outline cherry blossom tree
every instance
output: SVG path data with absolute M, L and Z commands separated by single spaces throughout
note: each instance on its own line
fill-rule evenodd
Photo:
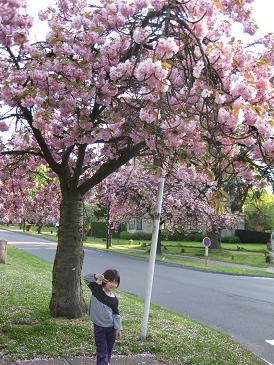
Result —
M 167 173 L 164 194 L 161 218 L 161 224 L 165 224 L 165 228 L 171 232 L 175 230 L 196 231 L 211 231 L 215 229 L 219 230 L 232 227 L 239 218 L 239 214 L 232 214 L 228 207 L 228 202 L 225 196 L 223 196 L 222 203 L 224 209 L 220 210 L 220 194 L 222 194 L 214 180 L 210 180 L 207 174 L 200 171 L 194 165 L 188 166 L 184 164 L 180 164 Z M 151 164 L 135 161 L 134 164 L 123 167 L 99 185 L 97 189 L 98 193 L 97 198 L 102 206 L 110 206 L 109 213 L 112 225 L 127 221 L 134 217 L 142 218 L 147 217 L 153 221 L 154 214 L 156 203 L 156 195 L 159 179 L 159 175 L 157 170 L 151 168 Z M 160 252 L 160 244 L 157 251 Z
M 49 31 L 45 41 L 31 43 L 28 36 L 32 23 L 23 0 L 0 0 L 0 64 L 0 99 L 3 107 L 0 118 L 0 131 L 13 130 L 13 144 L 2 149 L 2 155 L 13 154 L 20 156 L 30 155 L 40 157 L 56 175 L 59 181 L 61 194 L 59 238 L 53 273 L 53 285 L 50 311 L 53 316 L 79 317 L 85 309 L 80 280 L 82 264 L 83 200 L 87 193 L 133 157 L 146 153 L 154 153 L 164 159 L 173 155 L 186 161 L 207 156 L 208 166 L 216 158 L 237 160 L 240 170 L 248 159 L 269 162 L 273 155 L 271 140 L 272 133 L 268 115 L 270 100 L 270 38 L 264 38 L 261 43 L 266 50 L 259 56 L 244 48 L 241 42 L 231 38 L 231 27 L 234 21 L 242 23 L 244 32 L 255 33 L 256 27 L 250 16 L 249 1 L 229 0 L 192 0 L 185 2 L 174 0 L 103 0 L 89 7 L 85 0 L 58 0 L 57 4 L 40 13 L 40 18 L 48 23 Z
M 6 223 L 10 221 L 22 224 L 24 228 L 26 222 L 35 223 L 38 227 L 38 233 L 40 233 L 42 226 L 47 223 L 52 223 L 57 221 L 59 216 L 60 192 L 56 179 L 46 166 L 41 165 L 41 161 L 33 156 L 26 157 L 9 155 L 11 156 L 6 156 L 2 159 L 0 175 L 0 214 L 2 221 Z

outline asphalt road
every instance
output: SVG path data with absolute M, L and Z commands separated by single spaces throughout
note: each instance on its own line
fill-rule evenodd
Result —
M 210 273 L 180 268 L 164 264 L 156 263 L 152 297 L 152 302 L 159 305 L 183 314 L 231 336 L 237 341 L 243 344 L 253 352 L 270 363 L 274 363 L 274 279 L 245 277 Z M 117 268 L 121 275 L 120 289 L 144 298 L 147 262 L 139 258 L 94 250 L 86 250 L 84 262 L 83 273 L 92 272 L 103 272 L 106 268 L 113 267 Z M 9 243 L 43 259 L 53 262 L 56 246 L 55 242 L 50 242 L 21 234 L 0 230 L 0 239 L 6 239 Z

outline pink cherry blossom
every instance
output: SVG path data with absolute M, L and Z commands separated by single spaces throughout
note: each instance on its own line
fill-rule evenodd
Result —
M 175 54 L 178 52 L 179 48 L 174 39 L 170 37 L 165 39 L 163 38 L 161 38 L 158 42 L 157 46 L 156 47 L 156 51 L 160 58 L 166 58 L 166 59 L 170 58 Z
M 9 129 L 8 125 L 4 122 L 0 122 L 0 132 L 4 132 L 9 130 Z
M 148 36 L 149 34 L 145 29 L 140 27 L 140 28 L 135 29 L 133 34 L 133 38 L 135 42 L 139 44 L 144 43 L 144 42 Z

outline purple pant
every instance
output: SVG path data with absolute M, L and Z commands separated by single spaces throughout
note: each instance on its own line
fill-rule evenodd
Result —
M 116 330 L 112 327 L 101 327 L 95 324 L 94 325 L 94 333 L 96 348 L 96 365 L 108 365 L 108 364 L 110 360 L 115 341 L 116 337 Z

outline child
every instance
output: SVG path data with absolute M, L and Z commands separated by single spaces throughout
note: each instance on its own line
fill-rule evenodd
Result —
M 93 323 L 96 348 L 96 365 L 108 365 L 110 360 L 116 338 L 121 336 L 122 327 L 118 307 L 118 298 L 113 294 L 113 290 L 119 286 L 120 282 L 120 277 L 118 271 L 110 269 L 101 274 L 85 275 L 84 280 L 90 289 L 92 294 L 88 310 L 88 313 Z M 101 284 L 97 283 L 96 280 L 101 281 Z

